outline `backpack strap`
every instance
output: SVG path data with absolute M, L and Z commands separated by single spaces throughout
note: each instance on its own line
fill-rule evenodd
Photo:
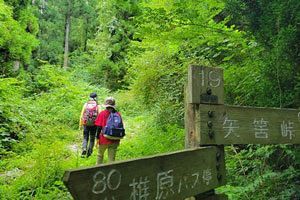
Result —
M 87 101 L 87 104 L 90 103 L 94 102 L 98 105 L 97 101 L 91 100 Z

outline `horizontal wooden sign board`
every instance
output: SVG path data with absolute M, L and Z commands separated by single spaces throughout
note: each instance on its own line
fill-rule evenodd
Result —
M 207 67 L 194 65 L 190 65 L 192 66 L 189 66 L 188 75 L 188 103 L 193 103 L 198 104 L 202 103 L 215 104 L 224 104 L 224 86 L 223 73 L 223 69 L 219 68 Z
M 196 115 L 197 131 L 199 135 L 199 144 L 300 144 L 300 110 L 290 109 L 264 108 L 246 107 L 215 105 L 201 105 Z
M 64 182 L 75 200 L 135 200 L 168 200 L 181 199 L 205 192 L 217 187 L 225 184 L 225 175 L 224 152 L 216 147 L 204 147 L 176 152 L 167 154 L 127 161 L 118 162 L 87 168 L 66 171 L 64 177 Z

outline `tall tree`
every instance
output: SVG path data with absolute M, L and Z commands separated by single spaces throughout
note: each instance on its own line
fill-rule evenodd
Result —
M 73 2 L 70 1 L 72 0 L 67 0 L 67 3 L 65 15 L 65 29 L 64 36 L 65 34 L 64 41 L 64 57 L 63 68 L 67 69 L 68 68 L 68 64 L 69 56 L 68 58 L 69 50 L 69 39 L 71 23 L 71 17 L 72 13 L 71 7 Z
M 95 75 L 98 77 L 102 77 L 100 84 L 101 84 L 112 90 L 116 90 L 122 88 L 126 88 L 128 85 L 124 78 L 127 72 L 128 64 L 128 59 L 127 54 L 131 40 L 133 39 L 134 25 L 133 19 L 139 12 L 137 1 L 133 0 L 124 1 L 118 0 L 102 0 L 99 4 L 99 17 L 100 27 L 93 44 L 93 49 L 95 60 L 94 66 L 97 70 Z
M 50 62 L 52 64 L 59 64 L 66 68 L 73 62 L 70 57 L 74 51 L 77 54 L 86 51 L 87 41 L 95 36 L 91 34 L 96 32 L 97 15 L 96 11 L 97 7 L 97 0 L 87 0 L 83 1 L 75 0 L 67 0 L 59 1 L 49 0 L 47 1 L 43 0 L 37 1 L 34 3 L 41 9 L 37 14 L 39 17 L 40 29 L 39 38 L 41 42 L 40 48 L 36 55 L 36 58 L 42 60 Z

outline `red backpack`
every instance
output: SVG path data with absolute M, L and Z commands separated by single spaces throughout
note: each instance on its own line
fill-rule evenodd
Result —
M 88 126 L 93 126 L 95 125 L 95 121 L 97 117 L 98 113 L 98 106 L 96 101 L 88 101 L 86 105 L 84 114 L 83 115 L 83 125 Z

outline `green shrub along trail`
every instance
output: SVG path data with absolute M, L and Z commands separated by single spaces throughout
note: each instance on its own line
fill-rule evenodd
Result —
M 0 0 L 0 200 L 33 199 L 72 199 L 62 182 L 62 177 L 66 169 L 96 165 L 96 150 L 90 158 L 80 158 L 82 136 L 82 132 L 78 130 L 79 117 L 82 106 L 91 92 L 97 92 L 101 104 L 108 95 L 117 99 L 117 107 L 124 119 L 127 135 L 122 141 L 117 154 L 117 161 L 184 149 L 184 89 L 189 63 L 224 68 L 225 104 L 244 106 L 288 108 L 300 109 L 300 37 L 300 0 L 283 1 L 269 0 L 246 1 L 242 0 L 148 0 L 143 1 L 129 0 L 125 1 L 115 0 Z M 273 200 L 300 199 L 300 145 L 235 145 L 226 147 L 227 184 L 216 191 L 227 194 L 230 199 L 237 200 Z

